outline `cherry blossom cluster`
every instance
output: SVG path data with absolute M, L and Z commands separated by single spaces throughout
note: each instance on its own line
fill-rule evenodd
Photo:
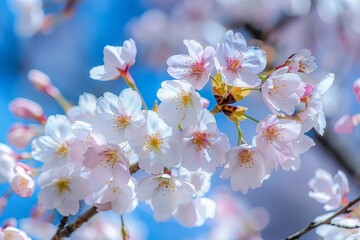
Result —
M 360 113 L 352 115 L 347 114 L 343 116 L 335 123 L 334 128 L 335 132 L 344 134 L 351 133 L 355 130 L 356 126 L 360 123 Z M 353 91 L 356 97 L 357 101 L 360 101 L 360 79 L 357 79 L 353 84 Z
M 31 141 L 31 157 L 43 164 L 35 173 L 33 168 L 18 160 L 29 158 L 28 154 L 17 154 L 3 144 L 0 149 L 0 161 L 6 168 L 0 169 L 0 181 L 11 183 L 13 191 L 20 196 L 29 197 L 34 191 L 34 182 L 31 176 L 39 174 L 37 181 L 40 188 L 37 201 L 42 209 L 55 209 L 63 216 L 77 215 L 82 201 L 100 211 L 112 210 L 119 214 L 131 213 L 142 200 L 152 208 L 155 220 L 166 221 L 172 217 L 185 226 L 200 226 L 208 219 L 214 217 L 216 205 L 214 201 L 206 197 L 212 175 L 219 167 L 221 178 L 231 178 L 232 190 L 245 193 L 262 185 L 263 181 L 269 178 L 272 171 L 279 166 L 286 170 L 297 170 L 300 166 L 300 156 L 314 146 L 313 140 L 304 134 L 313 128 L 322 136 L 326 124 L 321 98 L 333 83 L 334 75 L 330 73 L 320 80 L 314 79 L 311 73 L 316 70 L 315 59 L 307 48 L 295 53 L 274 69 L 266 69 L 267 58 L 264 51 L 257 47 L 248 45 L 243 35 L 229 30 L 217 45 L 204 47 L 194 40 L 183 40 L 189 53 L 171 56 L 167 61 L 169 75 L 175 79 L 163 81 L 157 95 L 160 103 L 148 108 L 130 72 L 137 54 L 135 42 L 131 39 L 124 41 L 123 46 L 105 46 L 104 51 L 104 64 L 90 69 L 90 78 L 105 81 L 123 78 L 129 87 L 117 94 L 106 92 L 98 98 L 88 92 L 80 96 L 78 105 L 72 106 L 44 73 L 34 70 L 29 73 L 29 79 L 36 88 L 55 99 L 65 110 L 65 115 L 45 116 L 40 105 L 25 99 L 16 99 L 8 106 L 16 116 L 37 121 L 34 125 L 14 125 L 9 133 L 9 139 L 15 146 L 24 147 Z M 253 93 L 258 94 L 271 113 L 259 121 L 247 114 L 248 107 L 239 105 L 240 101 Z M 233 123 L 238 135 L 238 145 L 231 146 L 229 137 L 218 129 L 216 114 L 223 114 Z M 244 120 L 254 121 L 255 132 L 252 139 L 245 139 L 241 127 Z M 216 105 L 209 109 L 210 101 L 200 96 L 200 92 L 206 84 L 211 84 Z
M 315 174 L 315 177 L 309 181 L 309 187 L 313 190 L 309 192 L 309 196 L 324 205 L 324 209 L 330 212 L 315 218 L 314 223 L 320 222 L 334 214 L 334 211 L 338 210 L 340 207 L 344 207 L 349 204 L 348 196 L 347 195 L 350 191 L 348 179 L 344 173 L 340 170 L 333 176 L 330 173 L 323 169 L 318 169 Z M 337 216 L 327 223 L 316 228 L 316 233 L 324 239 L 332 240 L 339 239 L 349 240 L 358 239 L 360 236 L 359 228 L 360 224 L 359 216 L 359 203 L 355 203 L 355 205 L 344 214 Z

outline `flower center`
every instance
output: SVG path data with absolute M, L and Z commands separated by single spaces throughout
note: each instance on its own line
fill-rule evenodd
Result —
M 196 132 L 193 137 L 193 141 L 192 139 L 194 145 L 194 149 L 197 151 L 199 151 L 203 149 L 209 149 L 211 145 L 211 144 L 208 139 L 211 136 L 208 133 Z
M 156 134 L 148 135 L 146 137 L 147 141 L 145 143 L 145 147 L 148 149 L 150 149 L 150 151 L 157 152 L 160 150 L 163 144 L 164 143 L 162 138 L 160 137 L 158 133 L 154 133 Z
M 277 127 L 272 125 L 268 127 L 265 132 L 265 136 L 267 137 L 271 144 L 273 141 L 277 141 L 281 136 L 281 135 Z
M 203 74 L 205 71 L 205 69 L 202 63 L 197 62 L 192 65 L 192 70 L 191 74 L 194 76 L 200 77 L 202 73 Z
M 131 118 L 131 116 L 123 115 L 119 116 L 117 116 L 115 120 L 117 125 L 117 128 L 125 128 L 129 125 Z
M 104 158 L 100 160 L 100 165 L 107 167 L 109 167 L 114 168 L 114 167 L 120 160 L 120 158 L 118 154 L 115 150 L 109 150 L 104 152 L 101 154 L 105 157 Z
M 59 192 L 63 193 L 69 191 L 70 191 L 70 183 L 69 179 L 60 179 L 56 182 L 56 186 Z
M 180 104 L 183 106 L 181 107 L 186 107 L 190 106 L 192 102 L 191 93 L 189 92 L 184 92 L 180 94 L 179 93 L 179 98 Z
M 245 150 L 238 154 L 238 159 L 240 166 L 244 166 L 245 168 L 249 168 L 254 164 L 253 160 L 252 151 L 248 150 Z
M 56 153 L 57 156 L 59 157 L 63 157 L 67 155 L 68 155 L 68 147 L 66 143 L 65 143 L 61 145 L 58 149 Z
M 240 64 L 241 64 L 240 60 L 236 59 L 229 59 L 228 62 L 228 70 L 235 72 L 241 67 Z
M 170 191 L 174 192 L 176 188 L 176 186 L 172 180 L 168 178 L 162 178 L 162 179 L 158 186 L 156 190 L 160 190 L 159 189 L 162 191 L 169 191 L 170 193 Z

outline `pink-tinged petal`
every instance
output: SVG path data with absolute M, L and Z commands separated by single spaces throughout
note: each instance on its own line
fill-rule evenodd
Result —
M 111 69 L 105 70 L 104 65 L 100 65 L 102 66 L 93 67 L 90 71 L 90 78 L 97 80 L 105 81 L 112 80 L 116 79 L 120 77 L 120 74 L 118 70 L 116 69 Z
M 117 67 L 120 67 L 120 54 L 122 50 L 122 47 L 119 47 L 111 46 L 108 45 L 104 47 L 103 51 L 104 59 L 103 58 L 104 63 L 105 71 L 109 71 L 116 70 Z
M 160 181 L 159 177 L 155 178 L 146 178 L 139 182 L 139 183 L 136 187 L 136 195 L 140 200 L 145 201 L 151 199 L 154 192 L 159 185 Z
M 60 205 L 56 207 L 56 208 L 61 215 L 64 216 L 75 215 L 78 213 L 79 209 L 80 206 L 79 201 L 75 201 L 73 200 L 69 197 L 65 197 Z
M 201 58 L 204 53 L 204 49 L 203 48 L 197 41 L 193 40 L 184 40 L 183 42 L 185 46 L 186 46 L 188 50 L 189 56 L 197 60 L 197 61 L 201 61 Z
M 224 47 L 225 53 L 228 56 L 234 56 L 234 50 L 236 51 L 241 50 L 245 50 L 247 47 L 246 41 L 242 34 L 238 32 L 234 33 L 232 30 L 228 30 L 225 34 L 223 40 Z
M 256 74 L 261 72 L 265 69 L 267 61 L 266 60 L 265 52 L 257 47 L 250 47 L 244 52 L 243 56 L 245 60 L 245 63 L 240 65 L 243 67 L 251 71 L 252 73 L 256 73 Z
M 91 189 L 89 184 L 89 180 L 79 176 L 74 176 L 76 177 L 72 177 L 71 180 L 70 189 L 72 193 L 69 197 L 75 201 L 82 200 L 91 193 Z
M 62 201 L 62 195 L 55 189 L 57 188 L 49 187 L 44 187 L 38 194 L 38 201 L 41 206 L 46 209 L 53 209 L 60 205 Z
M 344 115 L 335 123 L 334 128 L 335 132 L 344 134 L 348 133 L 352 133 L 356 127 L 353 120 L 353 117 L 349 115 Z

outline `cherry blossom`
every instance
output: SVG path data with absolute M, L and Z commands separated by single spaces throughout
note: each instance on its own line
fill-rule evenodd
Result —
M 47 171 L 43 173 L 39 176 L 38 181 L 41 190 L 38 195 L 38 199 L 40 206 L 46 209 L 52 209 L 56 208 L 59 213 L 64 216 L 75 215 L 79 210 L 80 205 L 79 201 L 83 199 L 90 194 L 90 188 L 89 183 L 87 179 L 72 172 L 66 167 L 59 168 L 54 168 Z
M 76 120 L 81 121 L 86 121 L 90 118 L 95 116 L 97 99 L 95 96 L 89 93 L 83 93 L 83 94 L 79 96 L 79 99 L 78 106 L 74 106 L 69 109 L 66 113 L 68 117 L 72 122 Z
M 328 211 L 335 210 L 341 206 L 346 195 L 350 190 L 348 181 L 344 173 L 340 169 L 334 177 L 331 176 L 330 173 L 322 169 L 318 169 L 315 174 L 315 177 L 309 181 L 309 187 L 313 190 L 309 193 L 309 197 L 313 198 L 320 203 L 325 204 L 324 209 Z
M 196 123 L 198 119 L 202 106 L 201 99 L 198 93 L 196 93 L 191 84 L 185 81 L 179 80 L 174 80 L 172 81 L 166 81 L 162 82 L 161 87 L 157 92 L 157 96 L 161 101 L 158 111 L 161 118 L 172 126 L 177 127 L 178 125 L 182 128 L 188 127 Z
M 316 229 L 316 234 L 321 237 L 325 240 L 335 240 L 339 239 L 350 240 L 356 240 L 359 233 L 359 231 L 357 228 L 351 229 L 352 226 L 358 226 L 360 223 L 359 219 L 350 218 L 342 216 L 338 216 L 332 220 L 332 223 L 350 227 L 348 228 L 350 229 L 344 228 L 340 228 L 335 226 L 329 225 L 322 225 L 317 228 Z M 320 220 L 324 217 L 328 216 L 330 214 L 326 214 L 320 216 L 315 219 L 315 221 L 319 221 Z
M 231 188 L 235 191 L 240 191 L 246 194 L 249 188 L 254 189 L 260 187 L 263 181 L 268 178 L 274 166 L 274 163 L 265 158 L 261 152 L 255 147 L 247 144 L 243 144 L 233 148 L 228 151 L 226 155 L 226 163 L 222 172 L 221 175 L 222 178 L 227 178 L 231 177 Z
M 40 91 L 45 93 L 53 97 L 55 97 L 60 95 L 60 91 L 51 83 L 50 77 L 43 72 L 35 69 L 32 69 L 28 74 L 28 78 L 30 82 L 34 87 Z
M 183 167 L 181 167 L 178 171 L 180 177 L 185 180 L 191 183 L 194 187 L 196 191 L 196 197 L 201 197 L 205 195 L 210 189 L 211 184 L 211 180 L 212 174 L 204 171 L 201 169 L 199 169 L 195 171 L 190 171 Z
M 184 43 L 188 50 L 189 55 L 175 55 L 171 57 L 167 60 L 168 68 L 168 73 L 173 77 L 177 79 L 182 79 L 187 81 L 193 85 L 197 89 L 202 89 L 206 83 L 207 83 L 215 62 L 214 60 L 216 53 L 213 47 L 208 46 L 204 49 L 199 43 L 194 40 L 184 40 Z
M 248 47 L 245 39 L 241 33 L 235 33 L 230 30 L 225 33 L 221 43 L 218 43 L 217 54 L 217 59 L 216 66 L 217 70 L 221 72 L 222 76 L 222 80 L 227 84 L 232 86 L 245 87 L 256 87 L 260 85 L 261 81 L 259 77 L 256 74 L 260 73 L 266 66 L 266 60 L 265 53 L 257 47 Z
M 269 115 L 264 119 L 259 122 L 256 129 L 257 134 L 254 139 L 258 148 L 264 155 L 268 159 L 278 164 L 282 164 L 289 160 L 294 154 L 294 150 L 292 141 L 298 138 L 300 134 L 301 130 L 301 125 L 295 121 L 283 119 L 279 119 L 274 115 Z
M 170 218 L 175 211 L 179 205 L 187 203 L 191 200 L 195 193 L 194 187 L 189 183 L 179 178 L 172 176 L 168 174 L 164 174 L 160 175 L 157 175 L 146 178 L 140 181 L 136 189 L 137 196 L 140 200 L 144 201 L 149 200 L 154 211 L 154 218 L 159 221 L 164 221 Z
M 21 123 L 14 123 L 9 130 L 7 137 L 10 144 L 11 144 L 18 148 L 22 149 L 26 147 L 30 143 L 32 139 L 39 135 L 43 133 L 43 126 L 33 124 L 25 125 Z
M 141 100 L 140 96 L 136 92 L 129 88 L 127 88 L 121 92 L 119 96 L 113 94 L 108 92 L 105 93 L 104 96 L 99 98 L 97 104 L 97 115 L 93 122 L 94 127 L 104 134 L 108 141 L 118 144 L 130 138 L 134 137 L 143 126 L 145 122 L 145 118 L 143 113 L 141 109 Z
M 358 79 L 356 79 L 353 84 L 353 91 L 358 101 L 360 101 L 360 78 Z
M 340 133 L 351 133 L 353 132 L 355 128 L 357 123 L 355 119 L 355 117 L 348 115 L 344 115 L 335 123 L 334 128 L 335 132 Z
M 9 226 L 2 230 L 0 227 L 0 239 L 3 240 L 31 240 L 31 238 L 29 238 L 25 232 L 14 227 Z
M 264 83 L 261 88 L 262 97 L 265 103 L 274 114 L 278 114 L 282 111 L 289 115 L 293 114 L 295 110 L 296 105 L 300 104 L 300 98 L 304 95 L 305 91 L 305 83 L 302 82 L 300 77 L 296 74 L 292 73 L 288 73 L 288 67 L 284 67 L 278 69 L 274 71 Z
M 165 167 L 170 168 L 180 162 L 179 148 L 177 146 L 178 142 L 176 141 L 178 140 L 176 131 L 170 127 L 159 117 L 157 113 L 150 110 L 147 112 L 146 123 L 144 127 L 144 131 L 139 133 L 137 137 L 131 141 L 132 146 L 133 145 L 135 153 L 137 153 L 139 157 L 139 167 L 149 173 L 154 174 L 162 173 Z
M 312 54 L 310 50 L 306 49 L 301 49 L 298 53 L 294 54 L 287 60 L 286 64 L 289 68 L 289 72 L 293 72 L 310 73 L 316 70 L 317 66 L 315 62 L 315 58 Z
M 9 105 L 9 109 L 15 116 L 23 118 L 36 120 L 41 122 L 45 120 L 42 107 L 38 104 L 28 99 L 22 98 L 17 98 L 10 102 Z
M 76 136 L 74 134 L 69 120 L 66 116 L 62 115 L 57 115 L 49 117 L 46 123 L 44 133 L 46 135 L 36 138 L 32 143 L 32 155 L 34 159 L 44 162 L 43 169 L 49 169 L 53 167 L 62 166 L 70 161 L 70 156 L 71 144 L 74 140 Z
M 182 158 L 181 165 L 191 171 L 194 171 L 200 168 L 207 172 L 211 173 L 221 166 L 222 166 L 225 160 L 225 154 L 230 147 L 229 141 L 226 135 L 222 133 L 218 130 L 214 116 L 207 110 L 203 109 L 200 113 L 200 116 L 197 124 L 183 130 L 180 135 L 182 146 Z
M 34 181 L 22 167 L 18 166 L 16 168 L 16 173 L 13 179 L 12 178 L 11 186 L 14 192 L 18 195 L 22 197 L 27 198 L 31 197 L 33 193 L 35 188 L 35 184 Z
M 0 142 L 0 183 L 11 182 L 12 180 L 15 176 L 16 158 L 15 154 L 11 148 L 8 145 L 2 144 Z
M 104 65 L 99 66 L 95 67 L 90 70 L 90 76 L 92 79 L 104 81 L 116 79 L 123 75 L 127 73 L 130 67 L 135 64 L 135 59 L 137 52 L 135 42 L 131 39 L 128 40 L 124 41 L 123 46 L 119 47 L 111 46 L 106 46 L 103 51 L 104 57 Z

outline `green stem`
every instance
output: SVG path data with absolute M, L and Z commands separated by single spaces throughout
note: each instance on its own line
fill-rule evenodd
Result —
M 249 119 L 257 123 L 259 123 L 259 120 L 256 119 L 245 114 L 242 115 Z
M 241 129 L 240 126 L 239 122 L 235 123 L 237 130 L 238 136 L 238 140 L 237 145 L 239 145 L 245 143 L 245 140 Z
M 143 107 L 146 110 L 148 110 L 148 108 L 144 100 L 142 95 L 138 89 L 135 82 L 133 78 L 129 72 L 125 73 L 127 74 L 122 74 L 122 76 L 127 84 L 128 84 L 130 88 L 131 88 L 138 93 L 141 99 Z
M 241 88 L 241 91 L 256 90 L 260 91 L 261 88 Z
M 123 240 L 127 240 L 128 239 L 128 235 L 126 230 L 124 221 L 123 216 L 122 214 L 121 216 L 121 224 L 122 226 L 121 231 Z

